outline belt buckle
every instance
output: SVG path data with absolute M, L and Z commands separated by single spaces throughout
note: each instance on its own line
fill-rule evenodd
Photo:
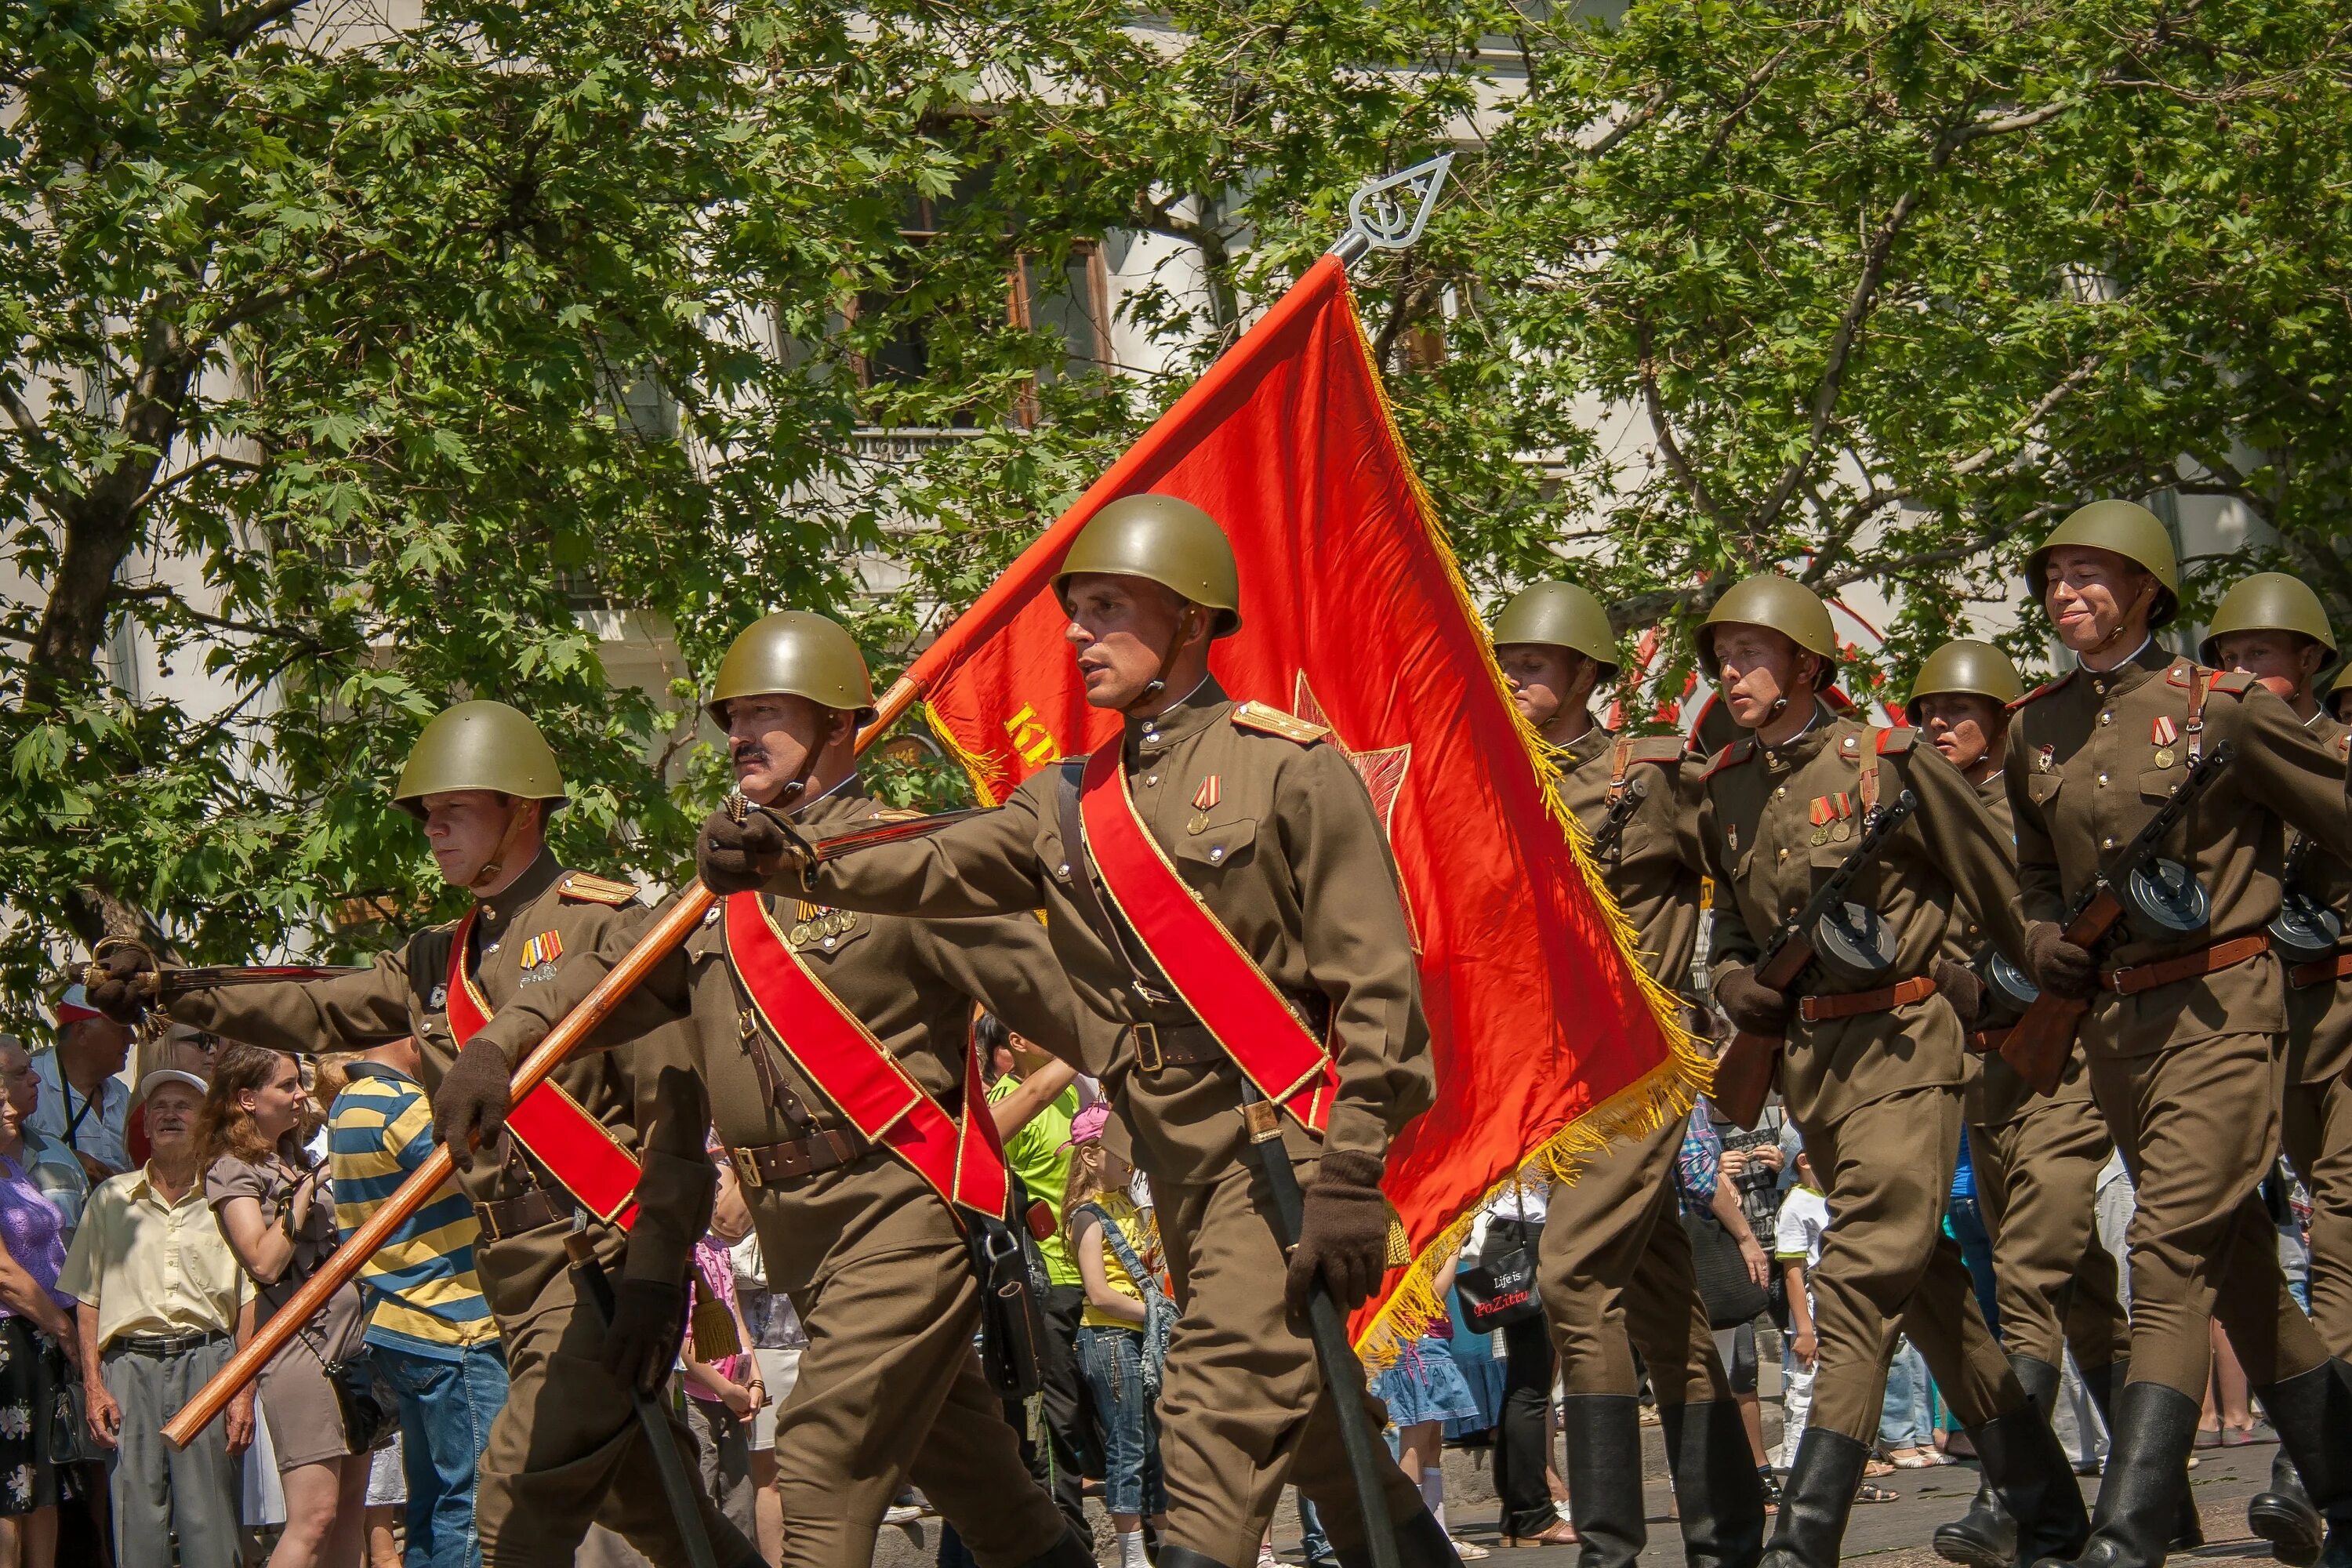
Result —
M 1814 995 L 1805 995 L 1799 998 L 1799 1016 L 1806 1023 L 1817 1023 L 1822 1021 L 1817 1011 L 1817 1004 L 1821 998 Z
M 1137 1064 L 1139 1070 L 1153 1074 L 1162 1071 L 1166 1066 L 1156 1026 L 1150 1021 L 1130 1026 L 1136 1047 Z
M 729 1147 L 727 1152 L 742 1185 L 748 1188 L 757 1189 L 764 1186 L 764 1181 L 758 1168 L 758 1162 L 752 1150 L 747 1148 Z

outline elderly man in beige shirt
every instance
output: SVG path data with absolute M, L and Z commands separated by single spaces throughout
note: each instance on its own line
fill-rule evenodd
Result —
M 187 1449 L 173 1450 L 161 1426 L 230 1358 L 241 1316 L 250 1309 L 250 1289 L 204 1199 L 192 1134 L 205 1084 L 190 1072 L 163 1068 L 147 1075 L 139 1087 L 152 1152 L 145 1167 L 109 1178 L 91 1193 L 58 1285 L 77 1300 L 79 1353 L 92 1433 L 108 1449 L 116 1561 L 125 1563 L 170 1563 L 176 1533 L 181 1568 L 236 1568 L 239 1548 L 240 1457 L 253 1438 L 254 1409 L 250 1385 Z

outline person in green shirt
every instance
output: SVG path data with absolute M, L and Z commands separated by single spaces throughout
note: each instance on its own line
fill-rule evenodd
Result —
M 1007 1407 L 1033 1474 L 1073 1523 L 1087 1529 L 1080 1493 L 1087 1457 L 1093 1449 L 1088 1397 L 1076 1361 L 1076 1340 L 1086 1292 L 1058 1222 L 1072 1164 L 1071 1128 L 1082 1106 L 1074 1069 L 1009 1029 L 995 1016 L 982 1012 L 974 1031 L 991 1079 L 988 1097 L 1009 1166 L 1025 1189 L 1024 1206 L 1044 1205 L 1049 1214 L 1045 1225 L 1030 1227 L 1045 1268 L 1047 1288 L 1039 1304 L 1045 1332 L 1039 1352 L 1042 1384 L 1035 1427 L 1019 1405 Z

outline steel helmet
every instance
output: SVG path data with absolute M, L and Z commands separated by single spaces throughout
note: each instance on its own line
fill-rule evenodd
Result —
M 1240 629 L 1237 570 L 1231 544 L 1214 519 L 1197 506 L 1171 496 L 1148 493 L 1118 498 L 1102 508 L 1082 528 L 1054 578 L 1054 592 L 1061 595 L 1068 577 L 1084 572 L 1141 577 L 1160 584 L 1188 601 L 1213 611 L 1212 637 L 1226 637 Z
M 1960 639 L 1946 643 L 1933 651 L 1922 665 L 1905 709 L 1906 720 L 1916 725 L 1917 704 L 1923 697 L 1944 694 L 1969 694 L 1988 698 L 2005 707 L 2023 694 L 2023 684 L 2011 658 L 1997 647 L 1979 640 Z
M 430 721 L 422 731 L 398 779 L 394 804 L 421 819 L 425 816 L 424 797 L 432 794 L 484 789 L 520 798 L 561 803 L 567 795 L 555 756 L 533 721 L 515 708 L 495 700 L 474 700 L 455 705 Z
M 2323 705 L 2329 710 L 2339 721 L 2346 721 L 2346 713 L 2352 710 L 2352 660 L 2348 660 L 2339 670 L 2323 698 Z
M 1819 655 L 1830 663 L 1832 677 L 1840 652 L 1827 607 L 1813 591 L 1790 578 L 1769 574 L 1748 577 L 1734 584 L 1717 600 L 1695 638 L 1701 666 L 1711 680 L 1719 679 L 1719 663 L 1713 651 L 1714 627 L 1732 624 L 1758 626 L 1782 634 L 1802 649 Z
M 2227 592 L 2217 608 L 2200 649 L 2200 662 L 2218 667 L 2217 644 L 2221 636 L 2242 631 L 2275 630 L 2296 633 L 2311 639 L 2332 654 L 2338 648 L 2324 606 L 2316 593 L 2300 579 L 2280 573 L 2258 573 L 2240 581 Z
M 2168 625 L 2178 610 L 2180 588 L 2176 551 L 2167 529 L 2152 511 L 2134 501 L 2111 500 L 2093 502 L 2072 512 L 2029 557 L 2025 576 L 2030 595 L 2037 605 L 2046 603 L 2046 561 L 2051 551 L 2063 545 L 2100 548 L 2123 556 L 2153 574 L 2159 584 L 2148 620 L 2151 629 Z
M 705 712 L 723 730 L 727 704 L 736 698 L 761 695 L 795 695 L 832 710 L 854 710 L 860 727 L 871 722 L 877 714 L 869 673 L 858 647 L 845 628 L 825 616 L 809 612 L 780 611 L 761 618 L 739 634 L 719 663 Z
M 1562 647 L 1586 656 L 1601 667 L 1601 681 L 1612 680 L 1622 667 L 1616 639 L 1601 603 L 1590 591 L 1573 583 L 1551 581 L 1534 584 L 1514 595 L 1495 621 L 1492 640 L 1496 647 L 1528 643 Z

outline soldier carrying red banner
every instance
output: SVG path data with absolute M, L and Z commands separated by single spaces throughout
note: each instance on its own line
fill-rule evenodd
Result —
M 1089 1040 L 1089 1068 L 1104 1079 L 1149 1175 L 1182 1312 L 1169 1354 L 1160 1409 L 1170 1509 L 1160 1568 L 1238 1568 L 1254 1562 L 1281 1487 L 1292 1482 L 1318 1504 L 1343 1563 L 1366 1563 L 1375 1549 L 1342 1451 L 1340 1401 L 1366 1401 L 1360 1378 L 1318 1376 L 1316 1350 L 1299 1326 L 1320 1288 L 1351 1309 L 1375 1293 L 1391 1261 L 1391 1214 L 1379 1186 L 1392 1136 L 1431 1101 L 1433 1079 L 1412 946 L 1380 820 L 1355 769 L 1318 727 L 1261 704 L 1232 701 L 1207 671 L 1211 643 L 1240 628 L 1238 580 L 1230 542 L 1209 514 L 1174 497 L 1143 493 L 1111 501 L 1087 523 L 1054 578 L 1087 704 L 1123 715 L 1122 733 L 1106 751 L 1036 773 L 996 809 L 922 838 L 818 863 L 765 817 L 713 815 L 698 858 L 704 881 L 718 892 L 766 889 L 851 909 L 960 919 L 1045 909 L 1050 940 L 1082 1004 L 1109 1028 Z M 1400 1469 L 1369 1468 L 1396 1527 L 1402 1562 L 1418 1568 L 1457 1561 L 1444 1531 Z M 1269 1218 L 1292 1172 L 1306 1184 L 1300 1239 L 1286 1259 Z M 1260 1100 L 1255 1139 L 1242 1112 L 1244 1100 Z
M 645 1365 L 669 1366 L 679 1344 L 688 1256 L 708 1226 L 715 1179 L 700 1141 L 708 1114 L 683 1048 L 651 997 L 626 1003 L 576 1055 L 519 1107 L 514 1138 L 501 1137 L 509 1081 L 504 1010 L 612 937 L 636 900 L 632 886 L 564 869 L 543 847 L 545 818 L 567 798 L 554 755 L 528 717 L 503 703 L 473 700 L 444 711 L 424 729 L 395 788 L 395 803 L 420 820 L 444 879 L 475 896 L 460 921 L 418 931 L 363 971 L 324 980 L 173 990 L 160 1005 L 183 1023 L 291 1054 L 363 1048 L 414 1036 L 423 1057 L 425 1084 L 482 1229 L 475 1265 L 505 1345 L 511 1387 L 482 1458 L 476 1509 L 484 1563 L 494 1568 L 571 1563 L 592 1521 L 617 1531 L 656 1563 L 688 1562 L 688 1548 L 662 1490 L 614 1482 L 649 1468 L 648 1440 L 630 1390 Z M 94 966 L 93 1003 L 119 1018 L 136 1019 L 159 990 L 155 959 L 135 944 L 113 944 Z M 617 1310 L 608 1327 L 577 1300 L 565 1240 L 583 1223 L 600 1267 L 618 1271 Z M 703 1499 L 700 1522 L 722 1565 L 756 1563 L 757 1551 Z M 690 1468 L 693 1440 L 673 1418 L 669 1434 Z M 555 1171 L 587 1172 L 569 1188 Z M 478 1152 L 467 1134 L 478 1126 L 487 1133 Z

